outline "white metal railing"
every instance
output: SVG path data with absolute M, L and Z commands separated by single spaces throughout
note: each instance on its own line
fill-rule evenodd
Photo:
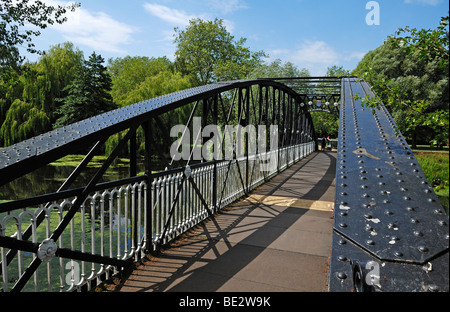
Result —
M 278 156 L 277 163 L 269 172 L 262 169 L 261 155 L 229 161 L 193 166 L 191 177 L 200 193 L 195 191 L 192 183 L 184 179 L 182 170 L 155 174 L 151 184 L 151 190 L 148 190 L 148 178 L 144 176 L 136 182 L 119 185 L 117 181 L 113 187 L 106 187 L 88 196 L 56 243 L 58 247 L 124 260 L 130 259 L 137 261 L 143 257 L 146 251 L 168 242 L 210 216 L 204 205 L 212 212 L 228 205 L 281 171 L 315 151 L 314 141 L 282 148 L 271 152 L 270 157 Z M 42 264 L 25 286 L 24 291 L 71 291 L 85 289 L 89 290 L 117 272 L 117 268 L 110 265 L 67 259 L 61 257 Z M 32 234 L 29 241 L 38 244 L 49 238 L 77 197 L 73 196 L 48 203 L 43 202 L 33 207 L 24 207 L 6 212 L 0 213 L 0 236 L 13 237 L 20 240 L 26 228 L 31 227 Z M 14 251 L 4 247 L 0 247 L 1 274 L 0 279 L 0 290 L 7 292 L 24 272 L 27 266 L 37 257 L 36 253 L 20 251 L 12 259 L 8 260 L 8 253 Z M 214 168 L 216 168 L 216 188 L 213 187 Z M 43 222 L 37 222 L 39 214 L 45 214 Z M 178 191 L 180 192 L 176 203 L 175 199 Z M 151 237 L 152 241 L 148 242 L 146 237 Z M 172 207 L 174 212 L 169 220 Z M 150 205 L 152 210 L 145 209 Z M 151 220 L 151 224 L 147 224 L 147 220 Z M 166 223 L 169 227 L 164 231 Z

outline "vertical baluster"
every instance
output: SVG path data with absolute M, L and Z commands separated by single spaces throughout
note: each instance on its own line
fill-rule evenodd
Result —
M 175 236 L 179 235 L 181 231 L 180 226 L 181 228 L 182 218 L 182 210 L 183 208 L 181 204 L 181 198 L 180 195 L 176 204 L 174 219 L 174 223 L 175 225 L 174 229 L 175 233 Z M 179 175 L 180 174 L 176 173 L 173 176 L 173 183 L 172 188 L 173 192 L 172 193 L 172 197 L 175 198 L 175 196 L 178 190 L 179 186 Z
M 167 187 L 167 199 L 168 207 L 172 207 L 173 204 L 173 208 L 175 211 L 174 210 L 172 217 L 170 221 L 168 235 L 169 233 L 169 237 L 173 237 L 174 232 L 175 228 L 175 223 L 177 216 L 177 206 L 175 202 L 175 193 L 173 188 L 174 186 L 174 182 L 175 174 L 172 174 L 168 176 Z
M 116 187 L 113 192 L 113 193 L 116 197 L 115 201 L 117 209 L 116 208 L 117 214 L 116 212 L 117 220 L 117 228 L 116 232 L 117 238 L 117 259 L 121 259 L 121 240 L 122 230 L 121 213 L 121 209 L 120 192 L 119 191 Z
M 149 226 L 148 221 L 148 214 L 149 200 L 148 196 L 150 195 L 147 188 L 149 187 L 147 182 L 146 181 L 141 181 L 140 186 L 143 190 L 144 198 L 143 209 L 144 215 L 143 224 L 143 249 L 149 251 L 151 250 L 150 243 L 151 245 L 151 241 L 148 235 Z
M 129 257 L 128 242 L 128 226 L 129 224 L 128 207 L 126 200 L 123 214 L 124 216 L 124 259 L 126 259 Z M 118 205 L 121 205 L 122 201 L 122 193 L 126 190 L 124 189 L 126 188 L 122 187 L 118 190 L 118 196 L 117 201 L 118 199 Z
M 83 203 L 80 207 L 81 227 L 81 252 L 86 252 L 86 241 L 85 234 L 86 236 L 85 219 L 85 212 L 86 214 L 85 207 L 85 203 Z M 81 261 L 81 279 L 79 284 L 83 284 L 86 280 L 86 265 L 85 261 Z
M 140 257 L 139 254 L 141 252 L 142 248 L 141 231 L 142 232 L 141 228 L 142 220 L 142 191 L 138 183 L 134 183 L 134 189 L 136 190 L 137 187 L 137 195 L 135 191 L 135 196 L 137 196 L 138 202 L 138 208 L 137 206 L 138 211 L 137 230 L 137 239 L 138 253 L 136 256 L 135 260 L 138 261 Z
M 93 197 L 95 198 L 91 198 L 91 253 L 95 254 L 95 208 L 95 204 L 96 196 Z M 90 280 L 94 277 L 95 273 L 95 265 L 92 261 L 91 266 L 91 273 L 89 277 L 88 276 L 88 280 Z M 88 289 L 90 289 L 90 283 L 88 283 Z
M 31 224 L 32 222 L 32 242 L 36 244 L 37 242 L 37 227 L 36 222 L 37 224 L 37 220 L 36 216 L 39 215 L 42 209 L 42 204 L 34 213 L 32 217 Z M 34 291 L 37 292 L 39 291 L 38 274 L 38 270 L 36 270 L 34 274 L 34 284 L 35 288 Z M 33 253 L 33 262 L 37 256 L 36 253 Z M 1 232 L 0 234 L 1 236 Z
M 129 189 L 131 189 L 131 201 L 132 221 L 132 248 L 135 259 L 137 258 L 137 231 L 137 223 L 136 208 L 136 204 L 135 189 L 129 185 Z
M 157 220 L 156 210 L 157 196 L 156 187 L 157 181 L 158 180 L 154 179 L 151 181 L 151 190 L 152 194 L 151 199 L 150 213 L 152 214 L 151 220 L 152 224 L 148 225 L 152 228 L 150 230 L 151 232 L 151 242 L 153 246 L 154 251 L 157 243 L 157 230 L 156 226 Z
M 20 250 L 19 249 L 17 253 L 18 265 L 18 272 L 19 276 L 22 276 L 23 272 L 23 252 Z M 22 237 L 21 224 L 21 220 L 17 217 L 15 217 L 16 223 L 16 238 L 21 241 Z

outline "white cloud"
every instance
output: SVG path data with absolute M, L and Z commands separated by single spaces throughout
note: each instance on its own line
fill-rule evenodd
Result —
M 138 31 L 137 28 L 118 21 L 107 14 L 103 12 L 91 12 L 79 6 L 74 12 L 67 12 L 67 22 L 60 25 L 56 24 L 51 27 L 62 34 L 65 40 L 71 41 L 76 44 L 80 44 L 88 46 L 97 51 L 111 52 L 112 53 L 127 54 L 126 50 L 122 46 L 132 43 L 132 34 Z M 65 6 L 70 3 L 57 0 L 45 0 L 48 4 Z
M 326 75 L 327 67 L 338 64 L 340 56 L 334 49 L 325 42 L 321 41 L 311 41 L 307 40 L 295 50 L 285 49 L 272 50 L 268 52 L 271 59 L 280 58 L 285 61 L 289 61 L 295 64 L 300 68 L 305 68 L 309 70 L 311 75 L 316 76 Z
M 159 18 L 176 26 L 184 26 L 188 25 L 190 20 L 196 17 L 196 16 L 188 14 L 186 12 L 175 9 L 170 8 L 162 5 L 156 4 L 145 3 L 144 6 L 145 10 L 151 14 Z
M 208 0 L 207 2 L 208 4 L 213 10 L 218 11 L 224 14 L 232 13 L 241 9 L 244 9 L 248 7 L 243 1 L 239 0 L 229 0 L 225 1 L 221 0 Z
M 145 3 L 144 8 L 147 12 L 156 17 L 168 23 L 172 26 L 185 27 L 189 25 L 189 21 L 196 18 L 200 18 L 204 20 L 214 20 L 211 14 L 207 13 L 202 13 L 197 15 L 189 14 L 184 11 L 175 9 L 162 5 L 154 3 Z M 229 33 L 233 33 L 235 26 L 233 21 L 227 19 L 223 19 L 223 24 Z M 232 4 L 223 3 L 224 10 L 232 10 L 237 5 L 238 1 L 230 0 Z M 162 40 L 173 40 L 173 31 L 163 31 L 165 39 Z M 214 2 L 220 3 L 220 1 L 213 1 L 207 4 L 213 5 Z
M 364 52 L 350 51 L 337 52 L 334 48 L 324 41 L 314 41 L 306 40 L 296 49 L 277 49 L 268 51 L 270 58 L 269 62 L 277 58 L 294 63 L 299 68 L 307 68 L 312 76 L 323 76 L 326 74 L 328 67 L 335 65 L 340 65 L 345 62 L 349 62 L 355 60 L 360 60 L 365 54 Z
M 415 3 L 419 4 L 430 5 L 435 6 L 440 3 L 444 1 L 442 0 L 404 0 L 405 3 L 411 4 L 415 4 Z

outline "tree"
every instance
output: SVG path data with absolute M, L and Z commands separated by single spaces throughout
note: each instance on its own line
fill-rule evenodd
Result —
M 353 73 L 370 82 L 378 98 L 364 99 L 366 105 L 373 108 L 378 107 L 380 100 L 389 109 L 402 133 L 408 136 L 414 146 L 419 140 L 435 141 L 439 145 L 443 145 L 448 137 L 449 100 L 448 67 L 448 17 L 443 17 L 438 27 L 433 30 L 418 30 L 407 27 L 398 30 L 394 36 L 388 37 L 384 44 L 373 51 L 366 54 Z M 403 37 L 398 36 L 405 33 Z
M 77 3 L 66 6 L 67 7 L 46 5 L 42 0 L 31 1 L 27 0 L 2 0 L 0 4 L 0 68 L 7 67 L 12 67 L 17 69 L 21 62 L 25 59 L 19 55 L 18 47 L 26 43 L 27 51 L 31 53 L 39 53 L 32 41 L 32 37 L 40 35 L 40 31 L 32 28 L 25 30 L 20 29 L 26 26 L 34 26 L 43 29 L 52 24 L 57 23 L 61 24 L 68 19 L 64 16 L 68 10 L 74 11 L 80 5 Z
M 140 86 L 148 79 L 152 79 L 163 72 L 167 78 L 171 79 L 174 68 L 173 63 L 166 57 L 153 58 L 143 57 L 134 57 L 128 56 L 123 58 L 109 59 L 108 64 L 108 72 L 111 76 L 112 80 L 112 86 L 111 95 L 113 96 L 114 102 L 121 106 L 133 104 L 139 101 L 146 100 L 153 96 L 145 98 L 138 97 L 138 101 L 135 95 L 130 98 L 130 95 L 138 89 L 146 89 L 147 91 L 143 92 L 153 92 L 149 89 L 161 88 L 161 86 L 154 84 L 146 83 L 146 87 Z M 170 88 L 166 93 L 177 91 L 182 89 L 174 90 Z
M 54 99 L 67 96 L 65 87 L 71 83 L 84 61 L 83 53 L 67 42 L 53 46 L 40 57 L 39 61 L 35 63 L 22 65 L 20 73 L 13 70 L 4 71 L 0 78 L 0 146 L 7 146 L 51 130 L 56 118 L 55 111 L 62 104 Z
M 213 21 L 204 21 L 200 19 L 191 19 L 185 31 L 175 27 L 175 42 L 177 46 L 175 54 L 176 58 L 175 63 L 182 73 L 191 75 L 194 85 L 203 85 L 217 81 L 224 80 L 240 79 L 246 77 L 255 67 L 261 63 L 261 58 L 265 56 L 264 52 L 251 52 L 249 48 L 243 46 L 246 41 L 245 37 L 235 41 L 233 36 L 228 32 L 223 24 L 223 20 L 217 18 Z
M 55 123 L 54 128 L 58 128 L 117 108 L 109 92 L 111 89 L 111 79 L 104 64 L 104 59 L 99 55 L 94 52 L 84 64 L 77 74 L 73 82 L 64 89 L 68 92 L 68 96 L 58 99 L 63 103 L 57 112 L 60 116 Z
M 299 70 L 293 63 L 289 62 L 282 63 L 281 59 L 277 59 L 267 64 L 260 64 L 250 73 L 248 77 L 249 79 L 266 78 L 272 78 L 295 77 L 307 77 L 311 75 L 308 70 L 304 68 Z

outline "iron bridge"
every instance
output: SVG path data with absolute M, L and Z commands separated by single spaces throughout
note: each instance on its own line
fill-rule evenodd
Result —
M 364 107 L 354 95 L 375 97 L 368 83 L 354 77 L 309 77 L 304 78 L 277 78 L 221 82 L 172 93 L 111 111 L 35 137 L 0 150 L 0 186 L 5 185 L 67 155 L 84 153 L 85 157 L 61 185 L 51 193 L 0 203 L 0 290 L 5 291 L 83 291 L 92 289 L 150 253 L 154 253 L 180 235 L 316 150 L 314 127 L 310 111 L 326 111 L 340 118 L 333 238 L 329 275 L 329 291 L 449 291 L 448 217 L 403 136 L 398 132 L 391 116 L 383 106 L 373 111 Z M 106 141 L 117 142 L 100 168 L 81 187 L 76 183 L 96 154 L 103 152 Z M 117 158 L 129 157 L 129 177 L 108 182 L 102 178 Z M 221 133 L 226 125 L 232 125 L 235 132 L 229 136 L 232 145 L 224 144 L 227 135 L 198 131 L 211 124 L 219 126 Z M 175 136 L 178 140 L 175 151 L 183 150 L 184 158 L 174 157 L 170 152 Z M 185 126 L 183 132 L 171 135 L 174 120 Z M 212 151 L 214 155 L 232 155 L 232 157 L 206 157 L 202 151 Z M 144 159 L 144 171 L 137 170 L 141 152 Z M 242 142 L 238 142 L 239 129 L 243 129 Z M 251 144 L 256 140 L 263 144 Z

